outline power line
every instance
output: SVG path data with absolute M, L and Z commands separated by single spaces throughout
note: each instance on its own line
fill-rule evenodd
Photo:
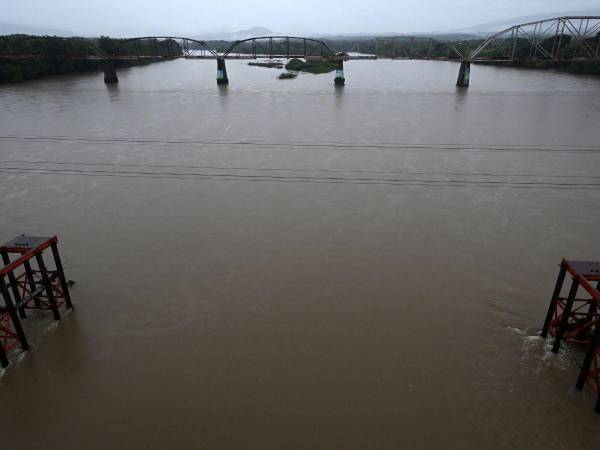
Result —
M 238 166 L 227 166 L 205 165 L 201 166 L 193 165 L 159 164 L 123 163 L 91 162 L 55 161 L 25 160 L 0 160 L 0 163 L 17 164 L 34 164 L 44 165 L 93 166 L 128 167 L 153 168 L 199 169 L 202 170 L 234 170 L 276 172 L 311 173 L 319 172 L 328 173 L 356 173 L 389 175 L 433 175 L 483 177 L 520 178 L 577 178 L 600 179 L 600 176 L 576 174 L 534 174 L 530 173 L 522 174 L 499 173 L 483 172 L 455 172 L 433 171 L 381 171 L 357 169 L 336 169 L 314 168 L 303 169 L 297 168 L 274 167 L 270 168 L 260 167 Z
M 129 138 L 94 137 L 37 136 L 0 135 L 0 141 L 40 141 L 63 142 L 78 142 L 112 144 L 129 144 L 140 145 L 144 144 L 175 145 L 196 145 L 233 146 L 289 148 L 333 148 L 337 150 L 353 150 L 376 149 L 395 151 L 413 151 L 417 150 L 438 151 L 469 151 L 488 152 L 492 151 L 513 152 L 573 152 L 600 153 L 600 147 L 588 145 L 553 144 L 549 146 L 537 145 L 520 146 L 507 144 L 494 146 L 489 145 L 437 144 L 380 143 L 308 142 L 279 141 L 234 141 L 179 139 L 151 139 Z
M 103 176 L 127 178 L 144 178 L 190 180 L 237 181 L 275 182 L 292 183 L 296 182 L 307 183 L 347 184 L 362 185 L 418 186 L 457 187 L 488 187 L 522 189 L 561 189 L 600 190 L 600 184 L 588 183 L 567 183 L 478 181 L 456 180 L 397 179 L 362 179 L 326 177 L 289 177 L 259 176 L 228 174 L 207 174 L 199 173 L 195 174 L 140 172 L 65 170 L 58 169 L 52 170 L 48 169 L 6 168 L 0 168 L 0 173 L 17 174 L 29 174 L 67 176 Z
M 589 186 L 600 187 L 600 183 L 561 183 L 549 182 L 515 181 L 508 182 L 502 181 L 446 180 L 437 180 L 415 179 L 365 178 L 329 177 L 301 176 L 287 175 L 253 175 L 222 173 L 194 173 L 160 172 L 122 171 L 79 169 L 25 168 L 20 167 L 14 168 L 3 167 L 2 169 L 9 170 L 26 170 L 32 173 L 38 171 L 57 173 L 83 173 L 137 175 L 198 177 L 211 177 L 215 178 L 228 177 L 234 177 L 242 179 L 267 179 L 302 180 L 327 180 L 361 182 L 372 182 L 372 181 L 393 183 L 398 182 L 416 182 L 439 183 L 456 183 L 493 185 L 498 184 L 525 185 L 571 186 Z

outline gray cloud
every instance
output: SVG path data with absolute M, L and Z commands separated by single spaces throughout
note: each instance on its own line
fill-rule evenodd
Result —
M 286 33 L 393 32 L 418 32 L 454 30 L 482 23 L 531 15 L 585 10 L 598 7 L 598 0 L 498 0 L 493 2 L 482 0 L 349 0 L 342 1 L 320 0 L 285 1 L 281 0 L 180 0 L 172 2 L 161 0 L 104 0 L 100 1 L 78 0 L 1 0 L 2 21 L 31 25 L 47 28 L 67 29 L 81 35 L 107 35 L 118 36 L 163 33 L 191 34 L 198 35 L 218 31 L 232 31 L 258 25 Z

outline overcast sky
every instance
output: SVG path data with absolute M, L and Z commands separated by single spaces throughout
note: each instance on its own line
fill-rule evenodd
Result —
M 232 31 L 260 26 L 285 33 L 291 33 L 408 32 L 448 31 L 488 22 L 537 14 L 584 10 L 600 7 L 600 0 L 335 0 L 110 0 L 0 0 L 0 22 L 9 22 L 68 30 L 81 35 L 106 35 L 117 36 L 163 33 L 202 35 L 209 32 Z

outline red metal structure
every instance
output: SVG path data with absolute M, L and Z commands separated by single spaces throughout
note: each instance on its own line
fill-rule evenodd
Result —
M 596 411 L 600 413 L 600 315 L 599 311 L 600 299 L 600 262 L 570 261 L 562 259 L 555 287 L 541 334 L 545 338 L 549 334 L 554 337 L 552 352 L 558 353 L 562 340 L 585 347 L 585 359 L 581 365 L 580 372 L 576 385 L 577 389 L 582 390 L 587 383 L 598 396 Z M 560 296 L 567 273 L 572 279 L 567 297 Z M 577 298 L 577 292 L 581 287 L 591 298 Z
M 3 245 L 0 249 L 0 253 L 4 266 L 0 271 L 0 294 L 4 303 L 0 308 L 0 365 L 5 368 L 8 364 L 7 352 L 14 348 L 19 342 L 22 350 L 27 350 L 29 346 L 24 331 L 21 320 L 27 317 L 26 309 L 51 310 L 56 321 L 60 319 L 60 307 L 73 308 L 57 245 L 58 237 L 35 237 L 22 235 Z M 49 269 L 44 259 L 44 252 L 50 248 L 55 269 Z M 11 255 L 17 256 L 13 261 Z

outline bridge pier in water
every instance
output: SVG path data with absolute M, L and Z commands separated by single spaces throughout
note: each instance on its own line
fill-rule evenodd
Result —
M 343 63 L 343 59 L 341 59 L 337 61 L 336 75 L 335 74 L 334 82 L 335 86 L 344 86 L 345 82 L 344 71 Z
M 113 62 L 107 62 L 104 67 L 104 80 L 105 84 L 110 84 L 117 83 L 119 82 L 116 70 Z
M 598 395 L 595 410 L 600 414 L 600 281 L 600 262 L 563 260 L 561 260 L 560 268 L 541 333 L 542 339 L 550 336 L 554 338 L 552 349 L 552 353 L 558 353 L 562 342 L 578 346 L 586 354 L 585 359 L 581 365 L 579 374 L 575 387 L 581 391 L 587 385 Z M 561 295 L 567 282 L 567 277 L 571 278 L 567 296 Z M 583 296 L 577 293 L 583 291 Z
M 470 68 L 471 62 L 466 59 L 461 61 L 457 82 L 457 86 L 462 87 L 468 87 L 470 80 Z
M 8 353 L 19 344 L 23 351 L 30 349 L 21 319 L 27 318 L 26 310 L 40 310 L 51 311 L 55 320 L 60 320 L 60 310 L 64 305 L 68 310 L 73 308 L 69 291 L 69 283 L 65 276 L 57 245 L 58 237 L 37 237 L 21 235 L 0 247 L 0 253 L 2 264 L 0 268 L 0 300 L 4 300 L 0 307 L 0 367 L 5 368 L 9 365 Z M 44 259 L 43 254 L 48 248 L 52 252 L 54 269 L 49 267 Z
M 229 82 L 224 58 L 217 58 L 217 84 L 220 85 L 225 85 Z

